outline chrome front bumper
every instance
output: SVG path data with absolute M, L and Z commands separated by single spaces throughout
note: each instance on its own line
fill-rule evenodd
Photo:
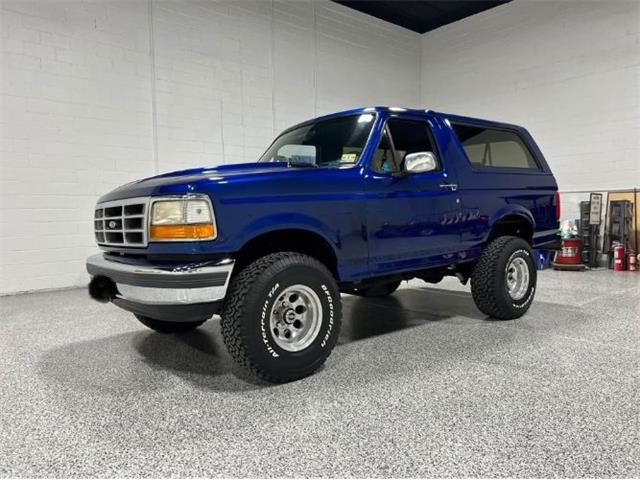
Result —
M 215 314 L 219 304 L 226 294 L 234 264 L 233 259 L 226 259 L 216 263 L 204 262 L 169 267 L 161 266 L 141 266 L 107 258 L 101 253 L 88 258 L 86 264 L 87 271 L 93 278 L 92 282 L 99 279 L 112 282 L 115 286 L 110 300 L 115 304 L 129 311 L 161 320 L 174 321 L 191 321 L 196 317 Z

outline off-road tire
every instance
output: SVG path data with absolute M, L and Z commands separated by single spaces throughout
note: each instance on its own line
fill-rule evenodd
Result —
M 136 314 L 134 315 L 142 324 L 151 329 L 160 333 L 166 334 L 187 332 L 193 330 L 203 324 L 206 320 L 191 322 L 174 322 L 159 320 Z
M 536 286 L 537 274 L 529 244 L 524 239 L 513 236 L 502 236 L 491 241 L 484 250 L 480 258 L 473 267 L 471 277 L 471 291 L 474 302 L 479 310 L 495 319 L 502 320 L 508 320 L 521 317 L 529 309 L 534 297 Z M 518 300 L 513 300 L 508 291 L 506 269 L 515 257 L 521 257 L 528 267 L 529 285 L 523 297 Z
M 377 298 L 389 296 L 397 290 L 401 283 L 401 281 L 396 281 L 389 283 L 367 287 L 360 289 L 354 290 L 347 292 L 351 294 L 363 297 L 372 298 Z
M 337 342 L 341 323 L 341 303 L 340 296 L 334 277 L 324 265 L 312 257 L 292 252 L 280 252 L 265 256 L 244 267 L 231 281 L 221 313 L 221 328 L 224 342 L 230 354 L 239 365 L 260 379 L 273 383 L 283 383 L 306 377 L 322 366 Z M 294 352 L 282 349 L 276 342 L 270 323 L 271 308 L 278 299 L 280 293 L 294 285 L 303 285 L 313 290 L 321 302 L 322 312 L 319 331 L 312 343 L 302 350 Z

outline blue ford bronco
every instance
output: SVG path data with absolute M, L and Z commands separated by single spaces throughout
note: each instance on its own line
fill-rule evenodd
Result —
M 518 126 L 422 110 L 374 107 L 336 113 L 295 125 L 279 135 L 257 162 L 177 171 L 129 183 L 101 197 L 95 208 L 95 238 L 103 253 L 87 258 L 91 297 L 131 311 L 145 326 L 162 333 L 184 332 L 198 327 L 215 314 L 220 314 L 222 335 L 232 358 L 259 377 L 270 382 L 292 381 L 311 374 L 323 364 L 337 342 L 341 323 L 341 293 L 375 298 L 392 294 L 403 280 L 418 278 L 435 284 L 450 274 L 465 283 L 470 279 L 472 297 L 481 312 L 496 319 L 515 319 L 525 314 L 533 301 L 537 279 L 531 248 L 543 248 L 556 238 L 560 207 L 556 181 L 530 133 Z

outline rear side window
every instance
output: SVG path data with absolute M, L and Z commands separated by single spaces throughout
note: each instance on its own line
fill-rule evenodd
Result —
M 492 168 L 490 167 L 535 169 L 539 168 L 535 160 L 521 139 L 516 133 L 506 130 L 494 129 L 468 125 L 451 123 L 453 128 L 459 139 L 470 161 L 474 166 Z

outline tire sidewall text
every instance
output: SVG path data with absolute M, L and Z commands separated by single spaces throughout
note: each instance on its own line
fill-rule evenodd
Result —
M 337 304 L 340 300 L 339 294 L 325 274 L 309 267 L 296 265 L 277 272 L 265 271 L 261 279 L 255 284 L 253 308 L 248 309 L 247 313 L 254 317 L 244 324 L 248 326 L 247 335 L 247 341 L 253 354 L 260 356 L 260 361 L 269 363 L 274 369 L 281 365 L 288 370 L 294 370 L 298 367 L 305 368 L 316 358 L 324 359 L 336 343 L 339 329 L 338 320 L 339 308 Z M 317 335 L 311 344 L 303 350 L 296 352 L 287 351 L 279 347 L 274 340 L 273 333 L 270 329 L 270 316 L 272 308 L 282 292 L 289 287 L 300 283 L 310 288 L 318 295 L 322 308 L 321 325 Z

